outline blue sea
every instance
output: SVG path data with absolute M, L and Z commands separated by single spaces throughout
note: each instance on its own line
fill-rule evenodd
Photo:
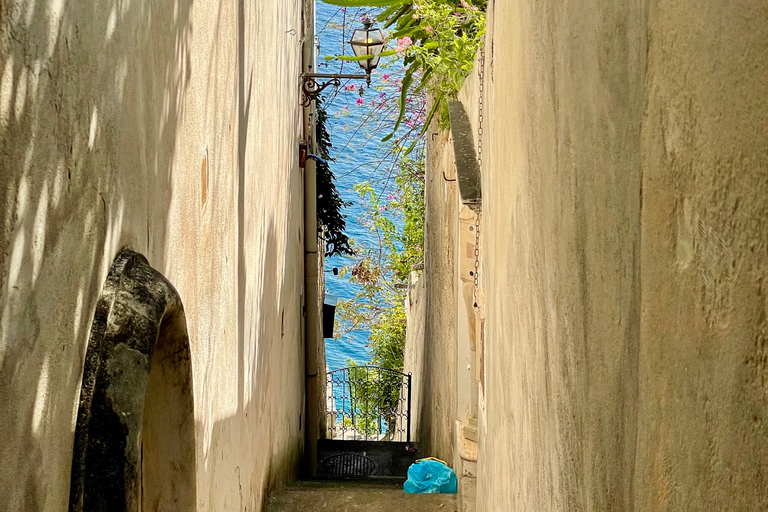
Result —
M 369 179 L 382 195 L 394 185 L 386 178 L 390 167 L 382 159 L 389 147 L 380 139 L 388 133 L 386 124 L 377 131 L 376 120 L 368 117 L 372 109 L 357 104 L 358 94 L 354 91 L 345 91 L 344 84 L 337 92 L 329 88 L 325 91 L 328 128 L 334 148 L 331 155 L 334 160 L 330 166 L 337 179 L 336 184 L 342 199 L 354 203 L 345 210 L 348 236 L 358 242 L 372 247 L 375 242 L 372 234 L 363 224 L 365 210 L 359 197 L 354 190 L 355 184 Z M 352 53 L 348 43 L 353 29 L 361 27 L 361 17 L 366 14 L 374 18 L 378 11 L 374 8 L 342 8 L 317 1 L 316 8 L 317 19 L 316 24 L 320 45 L 320 54 L 317 58 L 319 73 L 363 73 L 356 62 L 325 61 L 325 57 Z M 369 361 L 371 355 L 366 347 L 369 333 L 366 329 L 348 333 L 342 340 L 326 339 L 326 356 L 328 368 L 332 370 L 348 366 L 347 359 L 363 364 Z M 329 271 L 334 267 L 342 268 L 351 264 L 352 260 L 347 257 L 336 256 L 326 259 L 326 292 L 342 299 L 352 299 L 357 289 L 347 278 L 336 277 Z M 373 75 L 373 86 L 380 85 L 381 74 L 390 73 L 394 76 L 400 75 L 399 64 L 395 60 L 383 62 Z M 367 104 L 376 98 L 378 92 L 372 88 L 365 91 L 363 98 Z M 365 81 L 351 81 L 347 83 L 358 87 Z

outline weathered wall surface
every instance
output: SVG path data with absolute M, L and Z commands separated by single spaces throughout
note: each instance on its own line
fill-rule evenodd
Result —
M 638 510 L 766 510 L 768 506 L 768 329 L 768 265 L 768 3 L 740 0 L 723 9 L 719 2 L 660 1 L 649 9 L 648 78 L 646 115 L 643 125 L 642 249 L 641 253 L 642 289 L 638 427 L 634 503 Z
M 301 176 L 295 158 L 300 122 L 297 97 L 301 28 L 299 0 L 258 2 L 46 2 L 3 0 L 0 6 L 0 362 L 0 509 L 7 511 L 66 511 L 74 422 L 84 355 L 95 304 L 111 262 L 123 245 L 140 252 L 177 287 L 184 304 L 192 350 L 197 449 L 197 494 L 199 510 L 258 510 L 264 488 L 288 477 L 300 452 L 303 375 L 301 336 L 302 269 Z
M 411 441 L 421 442 L 421 416 L 422 404 L 430 403 L 432 398 L 426 395 L 423 385 L 425 368 L 424 363 L 425 332 L 426 292 L 423 279 L 417 273 L 411 273 L 406 303 L 406 320 L 407 324 L 406 341 L 404 351 L 404 373 L 412 374 L 411 385 Z
M 447 460 L 453 460 L 455 442 L 453 436 L 456 406 L 456 322 L 455 318 L 456 300 L 454 277 L 456 206 L 455 199 L 457 192 L 453 162 L 453 149 L 447 133 L 434 134 L 434 138 L 428 133 L 431 143 L 427 146 L 425 193 L 425 269 L 422 276 L 426 290 L 425 297 L 424 354 L 423 365 L 424 369 L 421 394 L 424 398 L 420 406 L 420 425 L 418 434 L 424 456 L 432 456 Z
M 484 142 L 482 276 L 486 310 L 485 365 L 486 408 L 480 415 L 478 510 L 765 510 L 768 501 L 766 374 L 768 233 L 768 7 L 762 2 L 745 0 L 729 4 L 675 0 L 633 2 L 593 1 L 575 3 L 499 0 L 491 3 L 486 50 L 486 138 Z

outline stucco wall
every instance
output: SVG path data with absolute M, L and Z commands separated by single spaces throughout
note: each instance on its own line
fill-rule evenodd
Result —
M 764 2 L 744 0 L 724 5 L 713 0 L 542 2 L 492 1 L 486 50 L 486 134 L 483 182 L 483 285 L 486 302 L 485 374 L 486 408 L 480 415 L 478 510 L 763 510 L 768 506 L 766 374 L 768 235 L 768 11 Z
M 420 419 L 419 436 L 424 456 L 433 456 L 449 461 L 453 459 L 455 442 L 453 434 L 456 412 L 456 300 L 454 278 L 456 203 L 457 188 L 452 164 L 453 150 L 448 134 L 428 132 L 429 143 L 427 147 L 425 193 L 425 269 L 422 275 L 425 287 L 424 368 L 421 393 L 424 398 L 420 407 Z
M 424 362 L 426 307 L 426 301 L 424 281 L 419 274 L 414 272 L 410 275 L 408 292 L 406 302 L 406 320 L 407 324 L 406 339 L 404 351 L 404 373 L 412 375 L 411 382 L 411 403 L 410 416 L 411 424 L 411 442 L 420 442 L 422 433 L 421 428 L 421 412 L 423 405 L 431 403 L 431 397 L 425 395 L 425 390 L 423 386 L 425 368 Z
M 642 289 L 639 361 L 639 416 L 635 478 L 635 506 L 642 510 L 765 510 L 768 506 L 768 357 L 768 127 L 768 4 L 759 1 L 739 0 L 724 10 L 719 2 L 665 1 L 649 5 L 648 80 L 642 142 L 643 158 L 641 251 Z
M 112 260 L 123 245 L 140 252 L 175 285 L 183 299 L 192 350 L 197 450 L 197 494 L 199 510 L 259 510 L 264 488 L 289 477 L 301 450 L 300 416 L 303 410 L 302 283 L 302 177 L 295 158 L 299 134 L 298 82 L 301 29 L 301 0 L 257 2 L 43 2 L 8 0 L 0 5 L 0 356 L 0 509 L 6 511 L 66 511 L 74 422 L 84 355 L 95 303 Z

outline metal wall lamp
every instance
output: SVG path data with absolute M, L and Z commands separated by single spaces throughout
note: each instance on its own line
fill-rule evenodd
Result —
M 363 22 L 364 27 L 360 29 L 355 29 L 349 42 L 356 57 L 371 56 L 367 59 L 359 60 L 358 63 L 365 73 L 361 75 L 351 74 L 302 73 L 302 87 L 303 97 L 302 106 L 308 107 L 311 103 L 317 99 L 322 91 L 329 86 L 341 87 L 341 80 L 354 79 L 365 79 L 369 87 L 371 82 L 371 73 L 378 65 L 384 46 L 384 35 L 380 28 L 373 29 L 373 22 L 366 18 Z M 330 79 L 322 84 L 317 79 Z

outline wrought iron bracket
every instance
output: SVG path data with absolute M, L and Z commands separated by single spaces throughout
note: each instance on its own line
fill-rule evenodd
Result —
M 346 74 L 333 74 L 311 73 L 304 73 L 302 76 L 302 89 L 303 97 L 301 105 L 305 107 L 309 107 L 312 101 L 316 101 L 322 91 L 330 86 L 337 87 L 341 87 L 341 79 L 365 79 L 370 87 L 371 78 L 369 74 L 362 75 Z M 317 79 L 327 79 L 329 80 L 321 84 Z

